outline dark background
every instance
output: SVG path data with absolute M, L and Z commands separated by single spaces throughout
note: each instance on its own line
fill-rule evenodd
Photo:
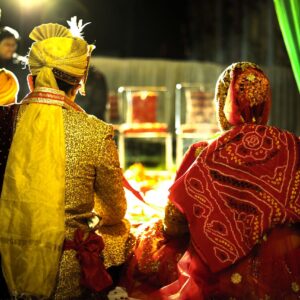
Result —
M 162 0 L 29 0 L 22 0 L 28 5 L 20 5 L 21 0 L 0 0 L 0 7 L 2 11 L 1 26 L 11 26 L 19 31 L 22 37 L 19 49 L 20 54 L 25 55 L 31 42 L 27 37 L 33 27 L 45 22 L 57 22 L 66 26 L 66 20 L 75 15 L 87 22 L 93 22 L 85 30 L 85 37 L 90 42 L 95 42 L 97 47 L 93 55 L 119 57 L 155 58 L 208 61 L 226 64 L 241 60 L 250 60 L 262 65 L 290 66 L 289 61 L 278 24 L 272 0 L 209 0 L 205 1 L 197 0 L 184 0 L 180 1 Z

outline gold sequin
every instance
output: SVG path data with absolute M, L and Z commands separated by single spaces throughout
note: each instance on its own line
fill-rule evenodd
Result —
M 253 82 L 255 79 L 256 78 L 254 74 L 249 74 L 246 78 L 248 81 Z
M 174 204 L 169 201 L 165 209 L 164 227 L 165 232 L 170 235 L 175 236 L 179 236 L 189 231 L 187 222 L 185 216 L 178 210 Z
M 105 245 L 102 255 L 104 260 L 104 264 L 106 268 L 119 265 L 123 263 L 131 252 L 132 248 L 131 248 L 134 244 L 134 240 L 129 240 L 133 238 L 130 234 L 130 224 L 127 220 L 123 220 L 122 222 L 112 226 L 101 226 L 98 231 L 102 237 Z
M 230 123 L 228 121 L 225 115 L 224 110 L 225 102 L 230 84 L 232 79 L 233 70 L 237 68 L 241 68 L 244 72 L 249 67 L 260 70 L 260 69 L 256 64 L 245 62 L 238 62 L 240 63 L 235 63 L 226 68 L 220 76 L 217 82 L 216 86 L 215 101 L 219 126 L 220 128 L 224 130 L 228 130 L 232 127 Z M 254 98 L 256 97 L 251 97 Z
M 268 79 L 261 74 L 256 68 L 251 67 L 246 70 L 242 73 L 237 76 L 234 86 L 238 98 L 240 103 L 249 103 L 251 107 L 262 103 L 266 101 L 270 88 Z
M 160 260 L 153 257 L 153 252 L 157 249 L 159 241 L 164 240 L 163 227 L 163 223 L 161 219 L 160 219 L 154 223 L 153 223 L 146 227 L 144 231 L 138 236 L 138 243 L 143 244 L 143 251 L 140 256 L 138 260 L 138 267 L 139 271 L 145 274 L 153 273 L 158 272 L 160 265 Z
M 78 228 L 89 230 L 87 220 L 97 214 L 101 220 L 99 230 L 106 245 L 102 254 L 105 266 L 107 267 L 123 263 L 129 250 L 127 240 L 130 235 L 130 224 L 123 219 L 126 209 L 126 202 L 122 182 L 122 172 L 119 166 L 118 156 L 115 144 L 112 139 L 113 131 L 112 127 L 94 117 L 88 115 L 84 113 L 68 110 L 63 110 L 63 116 L 65 132 L 66 163 L 65 204 L 65 226 L 67 239 L 73 239 L 74 231 Z M 80 287 L 80 270 L 75 251 L 69 250 L 63 252 L 62 259 L 60 265 L 56 291 L 53 297 L 57 299 L 74 299 L 83 295 L 84 289 Z
M 235 284 L 237 284 L 241 283 L 242 279 L 242 275 L 238 273 L 233 273 L 231 276 L 231 282 Z
M 79 285 L 81 272 L 79 263 L 76 257 L 76 252 L 73 250 L 68 250 L 63 252 L 62 257 L 60 263 L 57 286 L 53 298 L 56 300 L 75 298 L 81 296 L 82 291 Z
M 299 284 L 296 282 L 292 282 L 291 287 L 293 291 L 293 292 L 298 293 L 300 289 Z
M 196 159 L 205 148 L 205 146 L 199 146 L 201 147 L 197 147 L 196 151 L 195 149 L 195 155 L 194 156 Z

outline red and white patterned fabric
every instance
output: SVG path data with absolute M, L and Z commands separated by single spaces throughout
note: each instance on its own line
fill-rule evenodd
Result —
M 209 145 L 199 156 L 187 173 L 175 182 L 170 193 L 170 198 L 175 204 L 186 216 L 190 225 L 190 232 L 195 250 L 206 263 L 212 271 L 217 272 L 231 265 L 248 254 L 255 244 L 259 242 L 265 232 L 280 224 L 300 222 L 300 143 L 298 138 L 290 133 L 276 128 L 259 125 L 246 125 L 232 129 Z

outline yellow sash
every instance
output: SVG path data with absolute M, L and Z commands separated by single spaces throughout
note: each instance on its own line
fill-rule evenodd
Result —
M 3 272 L 10 291 L 16 296 L 24 294 L 49 297 L 53 291 L 57 274 L 65 232 L 64 223 L 65 219 L 64 212 L 65 184 L 65 149 L 62 107 L 67 105 L 65 99 L 64 93 L 58 90 L 47 88 L 38 88 L 25 100 L 20 109 L 20 117 L 12 143 L 8 159 L 0 202 L 0 246 Z

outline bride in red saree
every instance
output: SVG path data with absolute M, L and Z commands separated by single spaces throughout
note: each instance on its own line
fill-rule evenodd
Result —
M 169 195 L 170 202 L 166 208 L 166 215 L 164 220 L 146 228 L 139 238 L 135 254 L 129 263 L 124 282 L 132 296 L 142 299 L 196 300 L 201 299 L 300 299 L 300 139 L 291 133 L 266 125 L 271 105 L 271 95 L 269 81 L 261 69 L 255 64 L 243 62 L 231 65 L 222 73 L 217 83 L 215 97 L 220 128 L 225 131 L 216 139 L 208 143 L 200 142 L 193 145 L 185 156 Z

